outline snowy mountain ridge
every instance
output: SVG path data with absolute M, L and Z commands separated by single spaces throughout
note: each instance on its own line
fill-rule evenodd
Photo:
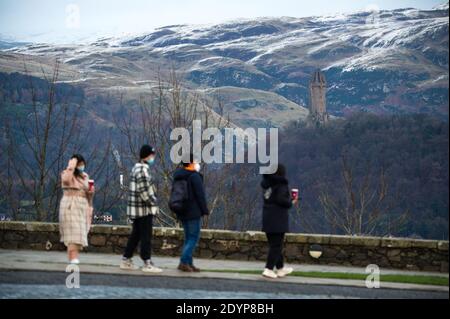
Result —
M 383 113 L 422 112 L 448 116 L 448 32 L 449 20 L 448 2 L 431 10 L 421 10 L 410 8 L 378 11 L 372 10 L 322 17 L 294 18 L 290 17 L 237 20 L 215 25 L 179 25 L 165 26 L 145 34 L 102 38 L 87 44 L 67 45 L 31 44 L 3 51 L 9 54 L 21 54 L 30 57 L 60 58 L 67 66 L 78 71 L 81 78 L 102 80 L 105 87 L 119 81 L 124 85 L 134 86 L 154 80 L 156 69 L 166 71 L 173 67 L 182 75 L 189 89 L 212 92 L 226 91 L 227 108 L 235 115 L 249 118 L 256 113 L 256 107 L 242 107 L 242 105 L 266 105 L 268 101 L 251 102 L 258 99 L 256 91 L 265 91 L 271 94 L 270 100 L 278 95 L 281 104 L 285 98 L 302 110 L 309 105 L 308 83 L 311 73 L 318 68 L 324 70 L 329 84 L 328 105 L 331 114 L 339 116 L 358 110 Z M 98 81 L 86 80 L 84 85 L 99 85 Z

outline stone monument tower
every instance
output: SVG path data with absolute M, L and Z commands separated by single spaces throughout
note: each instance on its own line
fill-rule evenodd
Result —
M 309 120 L 310 124 L 319 125 L 326 123 L 329 119 L 329 115 L 326 109 L 326 95 L 327 85 L 325 77 L 323 73 L 319 70 L 316 70 L 313 75 L 310 82 L 310 111 Z

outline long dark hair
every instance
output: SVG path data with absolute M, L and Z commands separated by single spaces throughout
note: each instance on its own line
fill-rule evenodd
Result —
M 263 174 L 263 178 L 266 179 L 270 179 L 274 177 L 279 177 L 286 178 L 286 167 L 282 164 L 278 164 L 275 172 L 271 174 Z
M 286 177 L 286 167 L 282 164 L 278 164 L 277 170 L 276 171 L 274 175 L 276 176 L 285 177 Z
M 72 155 L 71 159 L 77 159 L 77 165 L 82 162 L 86 167 L 86 162 L 83 156 L 79 154 L 76 154 Z M 74 173 L 75 177 L 83 177 L 79 171 L 75 168 Z

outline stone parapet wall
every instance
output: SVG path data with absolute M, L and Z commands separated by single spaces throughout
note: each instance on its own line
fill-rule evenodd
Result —
M 306 234 L 286 234 L 285 257 L 288 262 L 297 263 L 354 266 L 360 266 L 365 267 L 370 264 L 375 264 L 382 268 L 448 272 L 448 241 L 406 239 L 400 238 L 389 238 Z M 201 237 L 195 256 L 203 258 L 260 261 L 265 260 L 267 252 L 267 242 L 264 232 L 238 232 L 218 230 L 202 230 Z M 59 242 L 59 227 L 56 223 L 18 222 L 0 222 L 0 248 L 7 249 L 64 250 L 64 245 Z M 131 230 L 129 226 L 94 225 L 90 233 L 88 252 L 111 253 L 122 254 Z M 183 230 L 173 228 L 154 228 L 153 251 L 154 255 L 169 256 L 179 256 L 183 241 Z M 310 258 L 309 251 L 312 244 L 319 244 L 323 252 L 319 259 Z

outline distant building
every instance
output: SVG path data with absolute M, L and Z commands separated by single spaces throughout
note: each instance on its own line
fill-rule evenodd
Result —
M 13 219 L 8 215 L 4 214 L 0 214 L 0 221 L 10 221 Z
M 312 124 L 317 126 L 325 123 L 329 121 L 329 115 L 326 108 L 326 99 L 327 83 L 324 74 L 318 69 L 312 76 L 310 83 L 310 114 L 308 120 L 309 124 Z
M 103 215 L 104 222 L 105 222 L 109 223 L 113 221 L 113 216 L 110 214 L 107 214 Z
M 101 215 L 94 215 L 94 223 L 97 224 L 103 224 L 112 223 L 113 219 L 113 218 L 112 214 L 108 213 L 105 213 Z

